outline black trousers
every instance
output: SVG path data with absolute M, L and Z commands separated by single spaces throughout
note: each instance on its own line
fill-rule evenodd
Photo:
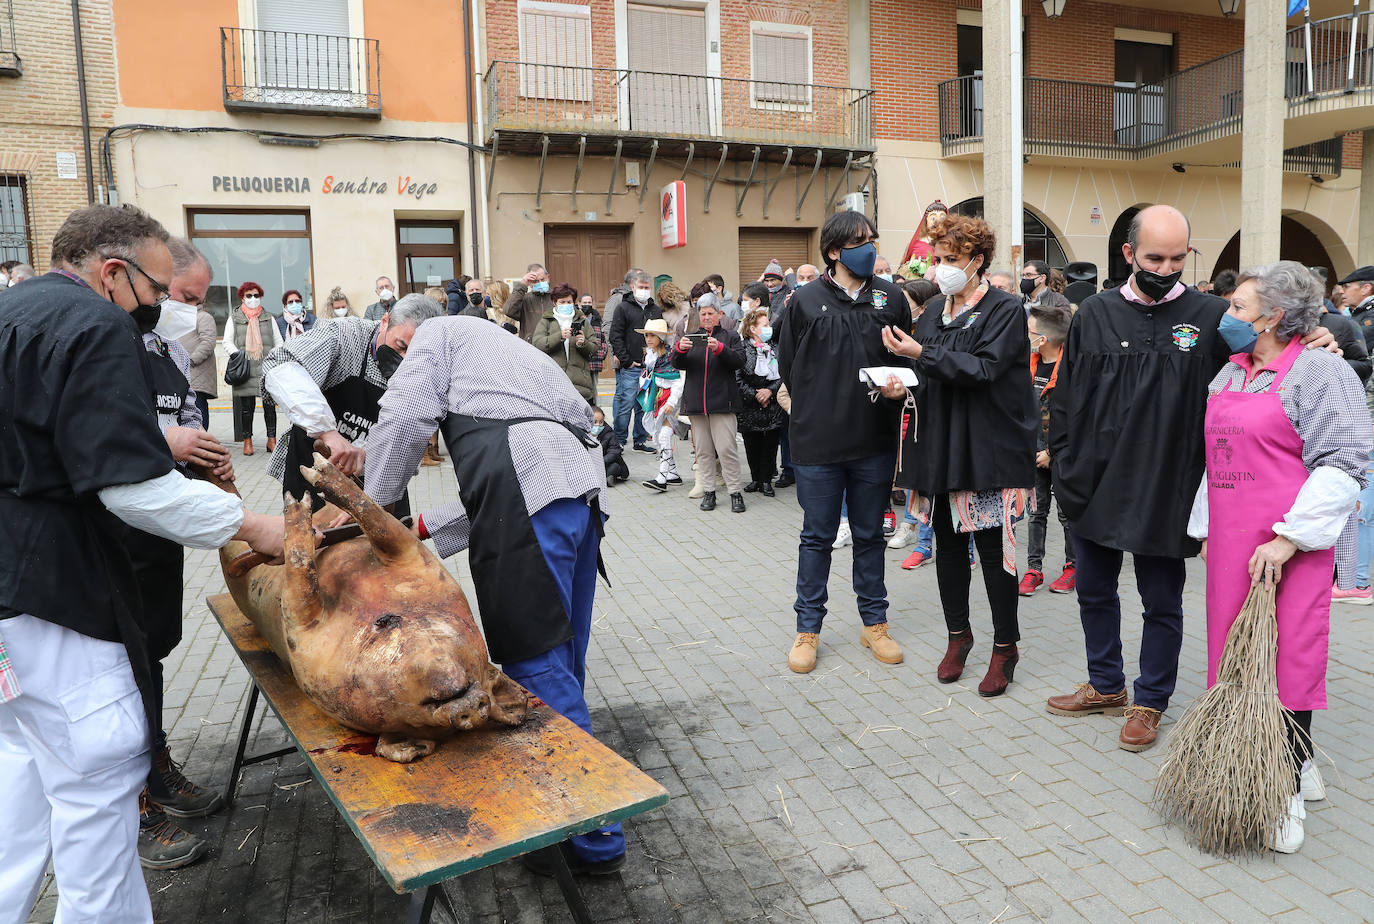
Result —
M 1043 572 L 1043 562 L 1045 554 L 1049 512 L 1052 494 L 1052 480 L 1050 469 L 1037 468 L 1035 475 L 1035 509 L 1028 514 L 1028 570 Z M 1075 553 L 1070 525 L 1066 515 L 1056 500 L 1055 505 L 1059 523 L 1063 531 L 1066 566 L 1074 564 Z
M 208 393 L 197 391 L 196 405 L 201 414 L 202 422 L 202 428 L 209 432 L 209 424 L 210 420 L 209 415 L 208 399 L 211 397 Z
M 971 582 L 967 534 L 957 532 L 950 509 L 948 495 L 936 495 L 932 505 L 932 525 L 934 530 L 937 580 L 947 627 L 950 634 L 958 634 L 970 630 L 969 594 Z M 1002 527 L 975 531 L 973 535 L 991 610 L 995 645 L 1013 645 L 1019 640 L 1017 577 L 1006 572 L 1002 565 Z
M 776 457 L 778 452 L 781 430 L 775 429 L 765 431 L 753 432 L 741 431 L 751 481 L 762 483 L 771 481 L 777 476 Z
M 258 400 L 257 396 L 244 396 L 234 395 L 233 400 L 234 422 L 234 442 L 240 442 L 253 436 L 255 408 Z M 275 404 L 269 396 L 264 395 L 262 399 L 263 405 L 263 418 L 268 439 L 277 436 L 277 417 Z
M 1290 753 L 1293 757 L 1295 778 L 1298 787 L 1295 792 L 1300 789 L 1301 769 L 1304 763 L 1312 757 L 1312 745 L 1311 732 L 1312 710 L 1292 711 L 1285 711 L 1290 720 L 1287 726 Z

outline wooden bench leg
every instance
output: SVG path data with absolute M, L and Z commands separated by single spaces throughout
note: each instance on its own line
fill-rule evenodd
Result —
M 552 861 L 556 879 L 569 909 L 576 924 L 592 924 L 592 920 L 579 889 L 574 880 L 570 869 L 559 845 L 556 844 L 543 850 Z

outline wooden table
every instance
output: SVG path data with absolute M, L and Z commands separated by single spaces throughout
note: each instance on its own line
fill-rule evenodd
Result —
M 501 726 L 460 733 L 441 743 L 435 753 L 410 764 L 398 764 L 373 755 L 377 737 L 343 727 L 319 710 L 300 690 L 289 671 L 227 593 L 206 601 L 253 680 L 224 800 L 231 803 L 241 766 L 298 751 L 389 884 L 399 893 L 413 892 L 409 920 L 427 922 L 442 881 L 542 848 L 554 864 L 561 889 L 576 921 L 591 921 L 558 845 L 564 839 L 666 804 L 668 796 L 662 786 L 536 698 L 525 722 L 518 729 Z M 244 754 L 260 692 L 280 720 L 295 747 L 248 757 Z

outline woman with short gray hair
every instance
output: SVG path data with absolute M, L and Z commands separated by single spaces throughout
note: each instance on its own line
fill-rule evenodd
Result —
M 1339 587 L 1352 587 L 1355 531 L 1349 527 L 1358 494 L 1366 482 L 1365 465 L 1371 442 L 1371 424 L 1357 376 L 1340 356 L 1320 350 L 1304 350 L 1301 338 L 1315 327 L 1322 307 L 1323 290 L 1302 264 L 1285 260 L 1244 271 L 1218 330 L 1235 354 L 1210 384 L 1205 423 L 1206 470 L 1197 492 L 1187 532 L 1200 541 L 1207 568 L 1208 684 L 1214 683 L 1226 636 L 1253 584 L 1276 585 L 1278 696 L 1289 715 L 1289 742 L 1294 764 L 1292 797 L 1271 849 L 1294 853 L 1303 843 L 1304 802 L 1324 799 L 1324 786 L 1311 759 L 1311 710 L 1327 708 L 1325 685 L 1333 565 Z

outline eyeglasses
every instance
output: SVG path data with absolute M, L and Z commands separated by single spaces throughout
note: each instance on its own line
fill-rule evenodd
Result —
M 154 288 L 157 293 L 154 301 L 154 305 L 160 306 L 170 298 L 169 290 L 146 272 L 134 259 L 120 256 L 106 256 L 105 259 L 116 259 L 135 268 Z

